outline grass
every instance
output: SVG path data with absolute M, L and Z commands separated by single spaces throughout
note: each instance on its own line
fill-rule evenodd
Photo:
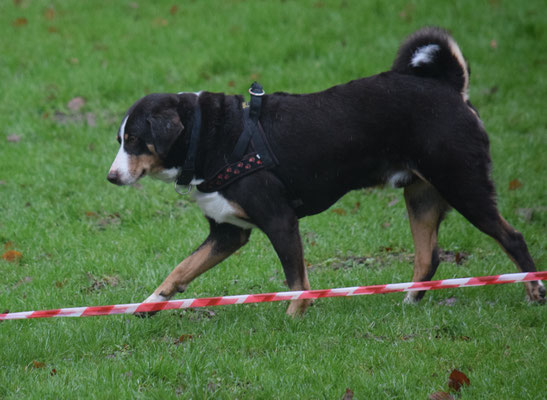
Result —
M 388 69 L 403 37 L 427 23 L 450 28 L 472 66 L 470 98 L 480 111 L 490 136 L 501 213 L 524 235 L 540 270 L 547 264 L 545 160 L 547 124 L 543 104 L 547 98 L 547 19 L 543 1 L 461 1 L 451 5 L 433 0 L 397 1 L 222 1 L 156 2 L 105 1 L 83 2 L 25 0 L 0 3 L 0 245 L 23 254 L 19 262 L 0 261 L 0 312 L 141 301 L 207 235 L 207 224 L 194 204 L 176 194 L 170 185 L 144 180 L 140 186 L 120 189 L 106 182 L 105 176 L 117 150 L 115 134 L 122 115 L 131 103 L 148 92 L 205 90 L 243 93 L 256 78 L 270 91 L 308 92 Z M 520 284 L 431 292 L 418 307 L 402 306 L 402 294 L 318 300 L 302 320 L 285 317 L 283 303 L 223 307 L 162 313 L 149 320 L 129 316 L 4 322 L 0 324 L 0 399 L 147 398 L 337 399 L 350 387 L 356 398 L 422 399 L 438 390 L 447 390 L 448 374 L 456 367 L 472 380 L 460 399 L 544 399 L 547 373 L 545 343 L 547 320 L 545 308 L 527 304 Z M 320 288 L 409 281 L 413 249 L 404 205 L 399 191 L 374 189 L 350 193 L 329 211 L 301 221 L 312 288 Z M 183 296 L 190 297 L 285 290 L 280 264 L 263 234 L 254 231 L 249 245 L 196 281 Z M 451 213 L 441 228 L 440 247 L 467 256 L 463 264 L 444 262 L 436 275 L 437 279 L 515 272 L 515 267 L 491 239 L 481 234 L 456 213 Z M 72 112 L 66 104 L 79 95 L 86 100 L 82 109 Z M 515 178 L 523 185 L 516 190 L 508 190 Z

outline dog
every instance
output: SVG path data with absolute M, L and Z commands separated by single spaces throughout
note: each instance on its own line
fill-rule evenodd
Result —
M 188 178 L 182 183 L 197 189 L 192 194 L 211 226 L 206 240 L 174 269 L 145 302 L 166 301 L 178 292 L 183 292 L 191 281 L 223 260 L 247 243 L 252 229 L 257 227 L 267 235 L 281 262 L 290 290 L 310 290 L 298 223 L 300 218 L 322 212 L 351 190 L 387 184 L 403 189 L 415 250 L 413 281 L 425 281 L 433 278 L 439 263 L 437 240 L 439 226 L 448 209 L 454 208 L 478 229 L 495 239 L 521 272 L 535 272 L 536 268 L 522 236 L 498 212 L 494 185 L 490 176 L 489 139 L 478 113 L 468 99 L 469 68 L 458 45 L 448 32 L 440 28 L 426 27 L 409 36 L 400 47 L 391 70 L 311 94 L 253 93 L 260 101 L 260 115 L 254 119 L 260 129 L 249 145 L 251 157 L 233 165 L 230 158 L 248 120 L 243 96 L 208 92 L 147 95 L 136 102 L 124 116 L 116 138 L 121 145 L 107 177 L 115 185 L 130 185 L 146 175 L 169 182 L 178 181 L 183 174 Z M 254 162 L 251 173 L 242 174 L 218 189 L 200 190 L 205 183 L 229 177 L 222 175 Z M 545 288 L 540 280 L 525 283 L 529 300 L 545 303 Z M 266 144 L 265 154 L 275 161 L 266 168 L 253 169 L 261 155 L 255 150 L 261 142 Z M 292 300 L 286 312 L 291 315 L 303 314 L 310 300 Z M 404 302 L 418 302 L 426 292 L 407 292 Z

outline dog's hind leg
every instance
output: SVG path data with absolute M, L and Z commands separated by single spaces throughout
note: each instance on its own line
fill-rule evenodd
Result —
M 437 244 L 437 237 L 439 226 L 445 213 L 449 207 L 434 187 L 422 180 L 420 180 L 404 188 L 404 193 L 406 205 L 408 212 L 411 230 L 415 248 L 414 269 L 412 281 L 417 282 L 430 280 L 435 273 L 439 263 Z M 415 303 L 423 298 L 425 291 L 408 292 L 404 301 L 406 303 Z
M 454 165 L 445 164 L 445 168 L 428 168 L 432 173 L 427 177 L 446 201 L 476 227 L 496 240 L 521 272 L 535 272 L 536 268 L 522 234 L 514 229 L 499 213 L 495 200 L 496 194 L 494 185 L 489 176 L 490 161 L 488 155 L 479 155 L 468 157 L 452 158 L 450 163 Z M 525 282 L 527 294 L 531 301 L 545 303 L 545 287 L 541 281 Z
M 210 227 L 210 234 L 201 246 L 175 268 L 164 281 L 145 302 L 151 302 L 164 301 L 170 299 L 175 293 L 184 291 L 190 282 L 203 273 L 215 266 L 233 253 L 247 243 L 251 231 L 243 229 L 227 223 L 219 224 L 209 219 Z

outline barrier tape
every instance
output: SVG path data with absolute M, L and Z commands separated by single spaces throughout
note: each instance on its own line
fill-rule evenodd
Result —
M 529 273 L 518 273 L 476 277 L 449 279 L 434 281 L 399 283 L 318 290 L 297 291 L 215 297 L 174 300 L 159 302 L 125 304 L 102 306 L 67 308 L 37 311 L 31 311 L 0 314 L 0 321 L 4 320 L 61 317 L 80 317 L 122 314 L 130 314 L 175 309 L 206 307 L 223 305 L 257 303 L 303 299 L 313 299 L 329 297 L 336 297 L 403 292 L 434 290 L 453 288 L 480 286 L 542 280 L 547 280 L 547 271 Z

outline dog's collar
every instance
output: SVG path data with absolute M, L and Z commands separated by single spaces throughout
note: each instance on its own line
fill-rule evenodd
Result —
M 183 185 L 185 186 L 190 185 L 194 177 L 195 169 L 195 164 L 200 136 L 202 117 L 198 99 L 194 112 L 194 120 L 188 148 L 184 164 L 176 180 L 175 188 L 179 185 Z

